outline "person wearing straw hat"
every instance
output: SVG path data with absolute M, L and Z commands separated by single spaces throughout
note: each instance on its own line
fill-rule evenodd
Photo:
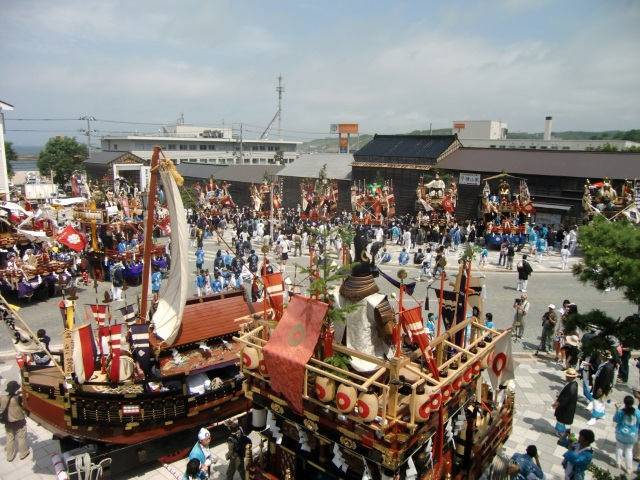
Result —
M 17 446 L 20 460 L 25 459 L 30 453 L 27 443 L 27 432 L 25 411 L 22 406 L 22 397 L 20 393 L 20 384 L 16 381 L 11 381 L 7 382 L 6 389 L 7 395 L 0 397 L 0 412 L 4 413 L 6 408 L 6 416 L 7 422 L 5 423 L 6 443 L 6 458 L 8 462 L 12 462 L 16 455 L 16 446 Z
M 562 437 L 567 429 L 574 421 L 575 414 L 578 397 L 578 386 L 576 379 L 579 375 L 575 369 L 571 368 L 565 371 L 566 384 L 560 392 L 552 406 L 555 410 L 554 415 L 556 419 L 556 435 Z

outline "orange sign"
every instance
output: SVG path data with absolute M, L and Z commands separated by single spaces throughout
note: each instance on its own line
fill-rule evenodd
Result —
M 340 147 L 345 147 L 345 149 L 348 145 L 348 141 L 347 137 L 340 137 Z
M 466 128 L 466 123 L 454 123 L 454 129 L 461 130 Z
M 359 124 L 338 124 L 338 133 L 355 134 L 357 134 L 359 130 Z

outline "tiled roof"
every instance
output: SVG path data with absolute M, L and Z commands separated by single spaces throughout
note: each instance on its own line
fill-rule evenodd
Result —
M 184 162 L 176 166 L 177 171 L 182 176 L 186 178 L 197 178 L 206 179 L 213 174 L 216 178 L 216 173 L 227 167 L 224 165 L 217 165 L 199 164 Z
M 143 164 L 147 164 L 149 162 L 127 151 L 108 151 L 106 152 L 100 152 L 92 153 L 90 160 L 89 158 L 84 161 L 84 165 L 106 165 L 123 157 L 128 156 L 139 159 L 139 163 Z
M 376 134 L 372 141 L 354 153 L 354 158 L 357 163 L 359 157 L 369 157 L 373 156 L 384 157 L 398 157 L 428 159 L 438 159 L 453 143 L 457 142 L 457 135 L 435 135 L 431 136 L 423 135 L 380 135 Z
M 287 165 L 279 173 L 279 175 L 288 177 L 311 178 L 317 178 L 323 165 L 327 165 L 327 178 L 335 180 L 347 180 L 351 179 L 351 164 L 354 160 L 353 154 L 301 154 L 301 156 L 292 163 Z
M 511 174 L 553 176 L 598 179 L 609 177 L 613 179 L 623 179 L 640 178 L 640 153 L 600 152 L 573 151 L 533 150 L 503 149 L 469 148 L 459 148 L 440 162 L 439 168 L 460 171 L 495 173 L 505 171 Z
M 284 167 L 280 165 L 229 165 L 215 174 L 215 180 L 224 180 L 231 183 L 235 182 L 242 183 L 260 183 L 263 181 L 265 172 L 269 175 L 277 175 Z

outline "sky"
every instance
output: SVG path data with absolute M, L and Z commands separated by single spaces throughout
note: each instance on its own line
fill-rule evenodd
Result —
M 553 131 L 581 130 L 590 131 L 640 129 L 640 2 L 633 0 L 609 2 L 586 0 L 459 0 L 352 1 L 270 0 L 170 0 L 62 0 L 54 2 L 2 0 L 2 27 L 0 31 L 0 100 L 14 106 L 14 111 L 5 111 L 6 139 L 17 146 L 42 145 L 54 135 L 72 136 L 85 143 L 87 123 L 79 117 L 95 117 L 90 125 L 96 146 L 101 135 L 157 131 L 163 125 L 174 124 L 182 114 L 186 124 L 217 127 L 242 124 L 244 138 L 259 138 L 278 110 L 277 78 L 282 75 L 284 86 L 280 138 L 302 141 L 328 137 L 331 123 L 357 123 L 361 134 L 390 134 L 451 127 L 454 120 L 493 120 L 506 122 L 510 132 L 543 132 L 545 116 L 553 116 Z M 278 139 L 278 122 L 270 130 L 269 139 Z

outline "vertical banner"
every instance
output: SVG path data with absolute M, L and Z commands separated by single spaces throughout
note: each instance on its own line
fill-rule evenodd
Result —
M 74 336 L 73 332 L 69 330 L 65 330 L 62 334 L 63 356 L 63 368 L 65 376 L 69 376 L 69 377 L 73 374 L 74 370 L 73 352 L 74 346 L 73 338 Z

